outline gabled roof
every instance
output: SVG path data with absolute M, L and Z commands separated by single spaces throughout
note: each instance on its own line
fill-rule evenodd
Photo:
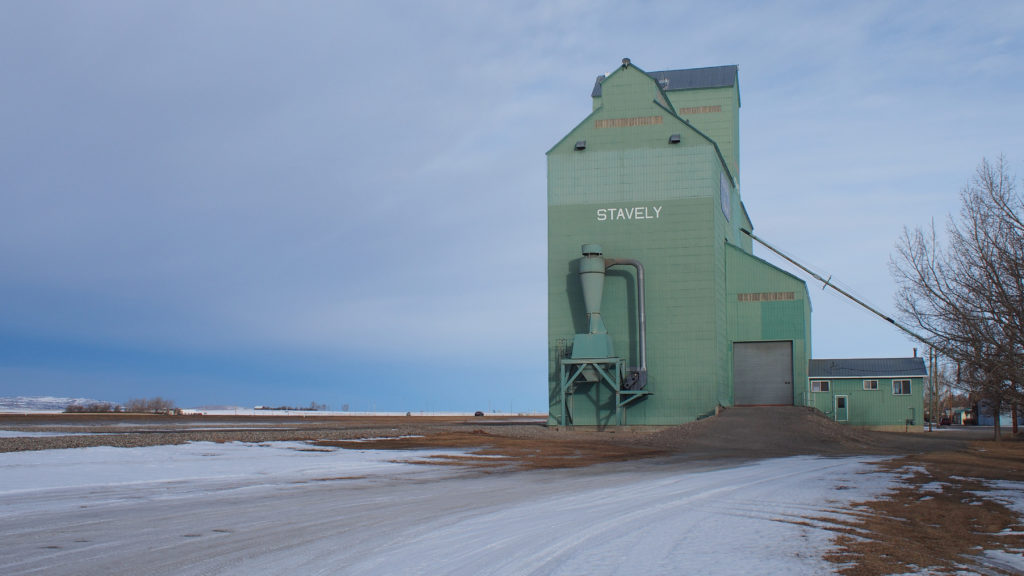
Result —
M 676 119 L 713 146 L 722 168 L 732 185 L 737 186 L 736 178 L 732 173 L 726 162 L 718 144 L 706 134 L 694 126 L 686 119 L 681 117 L 670 107 L 655 99 L 652 103 L 663 110 L 670 116 Z M 631 68 L 653 79 L 655 73 L 649 73 L 632 64 L 628 58 L 624 58 L 621 66 L 607 75 L 603 75 L 598 78 L 598 84 L 623 70 Z M 584 120 L 546 152 L 549 154 L 557 147 L 568 139 L 577 128 L 586 123 L 604 107 L 599 107 L 591 112 Z M 655 81 L 655 87 L 659 92 L 664 100 L 668 100 L 665 91 L 661 84 Z M 736 66 L 726 66 L 717 68 L 732 68 L 735 75 Z M 691 72 L 686 70 L 674 72 Z
M 735 86 L 738 70 L 736 65 L 720 66 L 690 69 L 647 72 L 649 76 L 656 80 L 661 88 L 666 91 L 728 87 Z M 607 76 L 602 75 L 597 78 L 591 97 L 600 97 L 602 83 Z
M 883 377 L 922 377 L 927 375 L 924 359 L 920 357 L 910 358 L 877 358 L 855 359 L 810 359 L 808 374 L 810 378 L 860 378 Z

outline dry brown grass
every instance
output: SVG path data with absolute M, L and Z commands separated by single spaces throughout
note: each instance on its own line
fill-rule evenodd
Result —
M 825 558 L 841 566 L 840 573 L 851 576 L 870 576 L 919 571 L 923 567 L 942 573 L 956 573 L 962 566 L 976 564 L 980 550 L 1001 550 L 1020 555 L 1024 547 L 1023 527 L 1018 516 L 1006 507 L 981 496 L 989 489 L 984 480 L 1003 480 L 1024 481 L 1024 442 L 1009 441 L 1005 442 L 974 442 L 966 451 L 938 452 L 902 458 L 881 464 L 884 468 L 905 474 L 905 482 L 885 499 L 860 503 L 861 512 L 837 530 L 838 550 Z M 941 492 L 921 490 L 925 484 L 942 483 Z M 989 574 L 1011 573 L 988 566 Z
M 349 441 L 319 441 L 317 445 L 355 449 L 400 450 L 458 449 L 468 451 L 467 455 L 433 455 L 423 462 L 446 464 L 473 465 L 486 468 L 511 467 L 522 469 L 575 468 L 605 462 L 613 462 L 667 455 L 666 451 L 649 447 L 612 442 L 599 442 L 554 436 L 530 437 L 512 437 L 492 433 L 479 429 L 466 432 L 444 431 L 423 436 L 353 442 Z

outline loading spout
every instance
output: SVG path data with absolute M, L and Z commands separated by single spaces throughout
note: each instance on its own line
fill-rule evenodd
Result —
M 605 270 L 617 265 L 628 265 L 634 267 L 637 273 L 638 309 L 638 321 L 640 368 L 639 381 L 634 389 L 645 389 L 647 381 L 646 324 L 645 285 L 644 267 L 638 260 L 629 258 L 605 258 Z

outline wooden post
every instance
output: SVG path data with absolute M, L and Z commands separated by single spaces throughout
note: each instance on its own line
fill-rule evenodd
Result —
M 932 365 L 934 360 L 934 349 L 929 346 L 929 360 L 928 364 L 930 393 L 928 428 L 929 432 L 933 431 L 933 427 L 935 416 L 935 377 Z

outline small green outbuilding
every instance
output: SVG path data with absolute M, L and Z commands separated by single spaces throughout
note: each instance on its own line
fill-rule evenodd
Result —
M 919 357 L 905 358 L 811 359 L 808 372 L 807 393 L 810 404 L 838 422 L 875 429 L 893 431 L 906 431 L 923 423 L 923 393 L 927 376 L 924 359 Z

